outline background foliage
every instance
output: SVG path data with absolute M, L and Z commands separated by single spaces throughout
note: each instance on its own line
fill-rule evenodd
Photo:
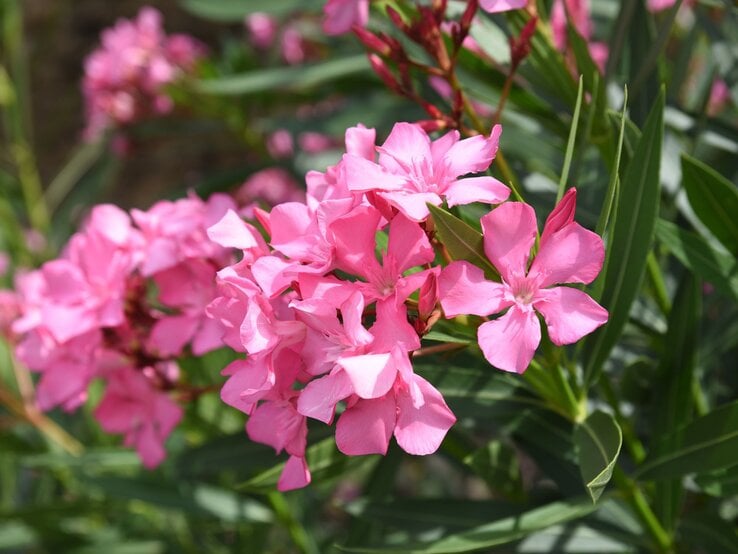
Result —
M 441 390 L 459 420 L 435 456 L 413 458 L 392 447 L 386 457 L 347 458 L 316 428 L 307 454 L 314 481 L 307 489 L 281 494 L 274 489 L 281 468 L 271 449 L 245 439 L 241 415 L 220 402 L 217 392 L 202 395 L 188 407 L 185 421 L 169 441 L 169 459 L 155 472 L 144 471 L 136 455 L 102 432 L 91 416 L 91 406 L 75 414 L 37 412 L 28 401 L 33 382 L 0 344 L 0 552 L 328 552 L 336 550 L 391 552 L 738 552 L 738 411 L 736 371 L 738 348 L 738 163 L 738 12 L 729 2 L 701 1 L 691 6 L 691 24 L 675 7 L 652 15 L 641 0 L 592 1 L 596 36 L 609 42 L 610 56 L 604 76 L 598 73 L 580 37 L 570 29 L 570 39 L 582 78 L 578 84 L 541 23 L 502 113 L 503 134 L 498 177 L 513 184 L 540 213 L 551 211 L 561 184 L 576 184 L 580 196 L 579 222 L 605 235 L 607 266 L 590 291 L 611 313 L 609 324 L 566 352 L 545 344 L 523 377 L 495 371 L 479 356 L 474 339 L 448 321 L 426 338 L 470 344 L 459 352 L 425 359 L 414 368 Z M 0 105 L 3 121 L 0 169 L 0 248 L 11 256 L 13 269 L 36 265 L 53 255 L 91 204 L 107 200 L 143 207 L 160 196 L 179 197 L 192 186 L 201 194 L 232 189 L 257 169 L 278 164 L 300 180 L 306 171 L 335 163 L 339 150 L 272 159 L 264 143 L 274 130 L 325 133 L 340 143 L 344 129 L 361 121 L 384 137 L 395 121 L 425 118 L 419 106 L 388 91 L 372 70 L 354 36 L 326 37 L 319 29 L 322 1 L 184 0 L 165 13 L 170 31 L 180 21 L 212 48 L 199 79 L 183 83 L 171 91 L 179 106 L 174 115 L 127 129 L 130 151 L 120 158 L 104 143 L 81 143 L 73 133 L 48 139 L 56 117 L 30 100 L 44 95 L 29 59 L 44 30 L 27 26 L 30 2 L 4 0 L 0 7 Z M 506 78 L 507 35 L 519 33 L 527 16 L 515 13 L 506 17 L 481 15 L 472 33 L 492 59 L 462 55 L 458 78 L 471 99 L 497 106 Z M 255 10 L 297 23 L 310 45 L 311 59 L 300 65 L 284 66 L 276 53 L 261 56 L 245 41 L 243 16 Z M 454 215 L 438 209 L 432 213 L 441 237 L 455 258 L 474 256 L 479 212 L 469 207 Z M 182 363 L 193 385 L 218 387 L 229 353 L 221 351 Z M 719 113 L 710 109 L 710 88 L 717 75 L 727 83 L 732 97 Z M 374 7 L 372 24 L 391 32 L 382 7 L 406 3 L 381 0 Z M 419 81 L 423 95 L 439 105 L 444 100 Z M 541 14 L 551 6 L 539 0 Z

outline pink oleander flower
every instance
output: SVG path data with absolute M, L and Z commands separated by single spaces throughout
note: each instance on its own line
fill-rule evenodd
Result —
M 82 86 L 86 104 L 87 124 L 85 135 L 88 139 L 95 139 L 107 128 L 128 124 L 136 120 L 155 115 L 168 113 L 174 107 L 164 88 L 185 73 L 192 71 L 197 60 L 204 55 L 205 49 L 197 40 L 184 35 L 166 36 L 162 28 L 162 18 L 160 12 L 150 7 L 143 7 L 135 20 L 119 19 L 115 26 L 102 32 L 102 45 L 85 60 L 85 74 Z
M 141 371 L 125 368 L 117 371 L 109 377 L 105 395 L 95 411 L 95 416 L 104 430 L 109 433 L 125 434 L 124 444 L 136 449 L 143 463 L 147 468 L 152 469 L 160 464 L 165 457 L 164 442 L 182 417 L 182 409 L 165 394 L 152 387 L 150 382 Z
M 369 18 L 369 0 L 328 0 L 323 8 L 324 16 L 323 29 L 326 34 L 331 35 L 339 35 L 349 32 L 354 25 L 365 27 Z
M 723 79 L 717 78 L 713 83 L 710 91 L 710 95 L 708 100 L 707 111 L 708 115 L 714 116 L 720 113 L 731 100 L 730 90 L 726 83 Z
M 551 11 L 550 21 L 553 33 L 554 44 L 559 51 L 566 52 L 568 48 L 567 27 L 567 13 L 571 24 L 587 43 L 590 54 L 600 71 L 604 71 L 609 51 L 605 43 L 591 41 L 593 30 L 589 0 L 554 0 Z
M 271 47 L 276 39 L 278 29 L 278 25 L 276 19 L 267 14 L 260 12 L 256 12 L 249 15 L 245 18 L 244 24 L 249 34 L 249 39 L 253 46 L 260 49 L 267 49 Z
M 572 344 L 606 322 L 609 313 L 585 293 L 575 288 L 556 285 L 567 283 L 591 283 L 600 272 L 604 257 L 604 246 L 600 237 L 573 221 L 577 192 L 572 187 L 548 218 L 540 242 L 540 248 L 532 263 L 528 262 L 537 234 L 535 212 L 527 204 L 515 202 L 503 204 L 481 219 L 485 253 L 502 278 L 501 284 L 486 280 L 481 269 L 465 261 L 454 262 L 442 270 L 439 284 L 441 305 L 447 317 L 468 314 L 486 316 L 508 310 L 502 317 L 483 323 L 478 330 L 478 342 L 486 358 L 493 366 L 506 371 L 521 373 L 528 367 L 541 338 L 540 326 L 536 312 L 543 316 L 552 342 L 557 345 Z
M 479 4 L 482 9 L 490 13 L 498 13 L 512 10 L 525 8 L 529 0 L 480 0 Z
M 278 129 L 267 137 L 266 144 L 267 150 L 272 157 L 276 159 L 281 159 L 291 157 L 294 152 L 294 144 L 291 133 L 285 129 Z
M 286 202 L 305 202 L 305 191 L 300 189 L 297 182 L 288 171 L 278 167 L 269 167 L 252 174 L 237 190 L 234 194 L 234 198 L 239 207 L 239 213 L 247 219 L 255 218 L 254 209 L 262 203 L 270 207 Z
M 467 174 L 485 171 L 494 159 L 502 129 L 497 124 L 489 137 L 477 136 L 461 140 L 458 131 L 452 131 L 433 141 L 419 125 L 408 123 L 397 123 L 382 146 L 377 148 L 380 154 L 377 162 L 350 153 L 344 154 L 343 163 L 347 186 L 352 192 L 372 193 L 414 221 L 424 221 L 429 215 L 427 202 L 439 206 L 445 198 L 449 206 L 481 202 L 495 204 L 505 201 L 511 191 L 502 183 L 491 176 L 461 177 Z

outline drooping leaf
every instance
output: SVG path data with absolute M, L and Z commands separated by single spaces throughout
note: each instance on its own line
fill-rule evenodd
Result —
M 731 255 L 717 250 L 711 246 L 709 242 L 695 233 L 680 228 L 676 225 L 660 218 L 656 225 L 656 236 L 682 264 L 706 281 L 714 285 L 716 289 L 726 295 L 738 300 L 738 261 Z
M 704 163 L 683 153 L 682 158 L 682 183 L 686 191 L 691 206 L 702 222 L 731 253 L 738 254 L 738 194 L 738 187 Z
M 444 209 L 428 204 L 428 208 L 433 218 L 437 235 L 453 260 L 465 260 L 483 269 L 487 275 L 497 276 L 498 281 L 500 276 L 484 254 L 483 235 L 463 221 Z
M 511 516 L 427 543 L 409 544 L 397 547 L 346 549 L 350 552 L 419 554 L 452 554 L 478 551 L 509 543 L 524 537 L 532 533 L 552 526 L 584 517 L 596 509 L 588 498 L 562 501 L 535 508 L 517 515 Z
M 341 78 L 354 77 L 362 73 L 370 74 L 370 67 L 365 56 L 361 55 L 333 59 L 310 65 L 270 68 L 251 71 L 246 73 L 198 81 L 193 85 L 196 91 L 204 94 L 227 95 L 242 95 L 268 92 L 276 90 L 287 91 L 301 90 L 336 80 Z
M 608 309 L 610 314 L 608 323 L 589 337 L 585 344 L 584 354 L 585 380 L 590 383 L 596 381 L 602 366 L 619 338 L 628 319 L 631 306 L 640 288 L 657 218 L 660 193 L 659 173 L 663 132 L 663 119 L 664 97 L 663 91 L 653 107 L 622 181 L 611 240 L 607 246 L 607 256 L 604 271 L 604 289 L 600 299 L 603 306 Z
M 597 502 L 610 479 L 622 445 L 622 433 L 618 424 L 610 414 L 598 410 L 589 415 L 586 420 L 579 424 L 575 429 L 574 438 L 577 448 L 580 469 L 583 481 L 593 501 Z
M 647 458 L 637 472 L 637 478 L 644 480 L 660 480 L 683 476 L 692 473 L 700 473 L 732 466 L 736 464 L 736 452 L 738 452 L 738 401 L 734 401 L 715 410 L 693 421 L 685 427 L 678 429 L 661 439 L 660 443 Z M 672 448 L 661 447 L 660 445 L 677 445 Z

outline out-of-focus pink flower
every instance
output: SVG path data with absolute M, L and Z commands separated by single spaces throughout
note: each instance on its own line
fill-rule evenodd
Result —
M 479 4 L 482 9 L 490 13 L 497 13 L 525 8 L 529 0 L 480 0 Z
M 720 113 L 731 100 L 730 90 L 726 83 L 723 79 L 717 78 L 713 83 L 711 89 L 707 107 L 707 112 L 709 116 L 714 116 Z
M 307 153 L 319 153 L 330 149 L 336 146 L 336 141 L 330 136 L 322 133 L 314 132 L 303 132 L 298 137 L 298 142 L 300 149 Z
M 287 170 L 277 167 L 273 167 L 264 169 L 253 174 L 238 188 L 234 195 L 234 199 L 240 207 L 239 212 L 248 219 L 254 219 L 253 209 L 263 203 L 271 207 L 284 202 L 301 202 L 305 200 L 305 191 L 300 189 L 297 182 Z
M 10 257 L 4 252 L 0 252 L 0 278 L 6 275 L 9 269 L 10 265 Z
M 43 234 L 38 231 L 34 229 L 29 229 L 24 231 L 24 237 L 26 245 L 29 251 L 36 253 L 40 253 L 47 247 L 47 243 L 46 239 Z
M 593 28 L 589 0 L 554 0 L 552 7 L 550 21 L 553 33 L 554 43 L 558 50 L 566 52 L 568 47 L 567 28 L 567 17 L 576 31 L 588 44 L 590 54 L 600 71 L 604 71 L 609 51 L 606 44 L 592 41 Z
M 136 449 L 144 465 L 150 469 L 160 464 L 165 457 L 164 442 L 182 417 L 182 409 L 165 394 L 151 387 L 150 381 L 141 373 L 132 369 L 126 368 L 118 371 L 109 377 L 105 395 L 95 411 L 95 416 L 104 430 L 109 433 L 125 434 L 124 444 Z
M 0 335 L 7 340 L 14 340 L 14 334 L 12 331 L 12 324 L 20 315 L 20 301 L 17 294 L 14 291 L 1 289 L 0 292 Z
M 253 46 L 260 49 L 268 49 L 273 45 L 276 39 L 278 27 L 277 22 L 274 18 L 265 13 L 259 12 L 255 12 L 247 16 L 244 22 L 246 28 L 249 34 L 249 38 Z
M 286 129 L 277 129 L 268 136 L 266 142 L 266 146 L 269 153 L 273 158 L 278 159 L 288 158 L 292 156 L 294 152 L 294 144 L 291 133 Z
M 280 50 L 283 58 L 289 65 L 296 65 L 304 62 L 307 56 L 305 40 L 297 25 L 288 25 L 283 31 L 280 38 Z
M 204 55 L 205 47 L 193 38 L 183 35 L 166 36 L 162 27 L 161 14 L 154 8 L 144 7 L 135 20 L 120 19 L 113 27 L 102 32 L 102 46 L 85 59 L 85 74 L 82 86 L 85 99 L 87 120 L 85 137 L 91 140 L 97 138 L 105 129 L 127 124 L 142 118 L 168 113 L 174 107 L 171 99 L 166 95 L 165 87 L 185 73 L 192 71 L 197 60 Z
M 500 317 L 482 324 L 478 330 L 479 345 L 488 361 L 498 369 L 520 373 L 526 370 L 541 339 L 540 325 L 535 312 L 543 314 L 552 343 L 559 345 L 571 344 L 606 322 L 609 313 L 585 293 L 573 287 L 554 286 L 563 283 L 589 283 L 598 275 L 605 257 L 602 238 L 573 221 L 576 191 L 572 187 L 547 219 L 540 243 L 540 249 L 529 268 L 528 261 L 537 233 L 535 213 L 528 204 L 513 202 L 504 204 L 482 218 L 485 253 L 502 277 L 502 283 L 487 281 L 481 269 L 465 261 L 454 262 L 442 270 L 439 284 L 441 304 L 447 317 L 465 314 L 485 316 L 508 310 Z
M 667 9 L 673 6 L 676 2 L 676 0 L 647 0 L 647 7 L 649 11 L 654 12 L 662 11 Z
M 369 0 L 328 0 L 324 7 L 324 16 L 323 29 L 326 34 L 333 35 L 338 35 L 346 33 L 351 30 L 352 25 L 357 25 L 361 27 L 365 27 L 369 18 Z

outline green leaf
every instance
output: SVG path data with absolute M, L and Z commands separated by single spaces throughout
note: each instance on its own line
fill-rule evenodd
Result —
M 575 499 L 551 503 L 520 514 L 504 518 L 457 534 L 453 534 L 431 542 L 404 545 L 400 547 L 345 549 L 351 552 L 419 554 L 447 554 L 471 552 L 509 543 L 522 538 L 534 532 L 559 524 L 581 518 L 592 512 L 595 508 L 589 499 Z
M 662 437 L 670 431 L 686 424 L 692 417 L 692 394 L 699 328 L 701 289 L 700 283 L 692 273 L 685 272 L 676 293 L 669 316 L 667 332 L 662 343 L 662 352 L 655 382 L 659 383 L 661 391 L 657 398 L 653 429 L 653 437 Z M 661 481 L 656 485 L 654 505 L 656 513 L 667 529 L 672 529 L 678 515 L 684 491 L 679 479 L 671 481 Z M 677 445 L 666 445 L 667 451 Z
M 709 513 L 688 514 L 680 523 L 679 532 L 681 540 L 687 545 L 691 546 L 690 552 L 700 552 L 730 554 L 738 554 L 738 536 L 734 525 L 716 515 Z
M 718 497 L 723 497 L 738 496 L 738 464 L 731 467 L 713 472 L 698 475 L 695 479 L 695 483 L 706 493 Z
M 474 472 L 486 482 L 491 491 L 501 492 L 509 496 L 519 495 L 522 491 L 522 485 L 519 466 L 515 450 L 500 440 L 494 440 L 466 457 L 464 461 Z
M 333 436 L 317 442 L 306 449 L 306 460 L 311 473 L 313 483 L 330 478 L 343 473 L 348 469 L 368 462 L 377 460 L 378 456 L 349 457 L 338 451 Z M 236 487 L 241 490 L 258 492 L 267 491 L 274 491 L 286 463 L 280 463 L 261 473 Z
M 738 452 L 738 401 L 734 401 L 715 410 L 695 420 L 686 426 L 671 433 L 663 438 L 660 443 L 646 459 L 636 474 L 637 478 L 643 480 L 660 480 L 683 476 L 692 473 L 700 473 L 732 466 L 736 464 L 736 452 Z M 662 445 L 679 445 L 670 449 L 659 447 Z
M 499 281 L 499 275 L 484 253 L 483 235 L 463 221 L 447 211 L 431 204 L 426 204 L 433 218 L 437 235 L 453 260 L 465 260 L 484 270 L 485 274 L 494 276 Z
M 704 163 L 683 153 L 682 158 L 682 183 L 686 191 L 691 206 L 701 221 L 720 242 L 733 254 L 738 254 L 738 189 L 735 185 Z
M 556 204 L 560 201 L 564 194 L 576 143 L 577 132 L 583 95 L 584 83 L 583 78 L 580 76 L 577 95 L 574 112 L 568 138 L 563 167 L 558 186 L 558 190 L 556 200 Z
M 276 16 L 283 16 L 295 11 L 319 11 L 323 3 L 321 0 L 216 0 L 181 0 L 181 4 L 184 9 L 200 17 L 220 22 L 242 23 L 246 15 L 256 12 L 261 12 Z
M 193 85 L 196 91 L 205 94 L 228 95 L 242 95 L 266 92 L 272 92 L 276 90 L 289 91 L 301 90 L 346 77 L 354 77 L 358 74 L 363 73 L 369 74 L 370 67 L 364 54 L 335 59 L 310 65 L 305 65 L 290 67 L 282 67 L 251 71 L 246 73 L 212 79 L 196 81 Z
M 649 116 L 640 139 L 622 180 L 611 239 L 608 245 L 604 274 L 604 289 L 600 300 L 602 305 L 610 311 L 609 322 L 586 340 L 584 354 L 585 380 L 589 383 L 596 381 L 603 364 L 621 335 L 630 313 L 631 306 L 640 288 L 646 266 L 647 257 L 650 250 L 657 215 L 660 196 L 659 175 L 663 129 L 664 95 L 662 91 Z
M 702 237 L 692 232 L 679 228 L 677 225 L 659 218 L 656 225 L 656 236 L 682 264 L 706 281 L 714 285 L 716 289 L 726 295 L 738 300 L 738 260 L 729 254 L 716 250 Z
M 580 469 L 584 483 L 591 497 L 593 502 L 597 502 L 610 479 L 622 445 L 622 434 L 619 426 L 611 415 L 602 411 L 595 411 L 576 427 L 574 434 L 574 439 L 577 446 Z

